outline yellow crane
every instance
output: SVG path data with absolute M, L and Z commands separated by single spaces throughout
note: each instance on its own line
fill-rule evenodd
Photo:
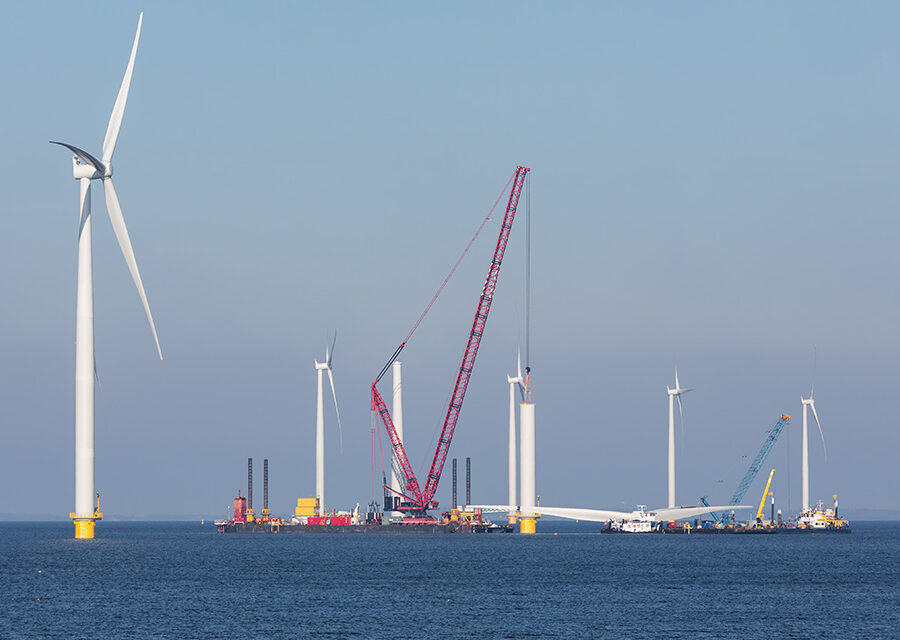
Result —
M 756 526 L 763 526 L 762 516 L 766 498 L 769 492 L 773 476 L 775 472 L 775 469 L 772 469 L 769 476 L 758 510 L 756 516 Z

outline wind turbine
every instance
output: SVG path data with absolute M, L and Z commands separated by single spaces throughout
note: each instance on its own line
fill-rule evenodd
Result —
M 94 494 L 94 345 L 91 216 L 91 180 L 102 180 L 108 214 L 120 247 L 145 310 L 160 359 L 162 355 L 155 327 L 117 195 L 112 181 L 113 169 L 111 162 L 121 126 L 131 81 L 142 21 L 141 13 L 124 77 L 112 111 L 104 139 L 100 159 L 81 149 L 67 143 L 50 141 L 73 151 L 73 173 L 80 186 L 80 224 L 79 229 L 76 310 L 76 367 L 75 420 L 76 431 L 75 492 L 75 510 L 69 515 L 75 523 L 75 538 L 93 538 L 95 521 L 102 518 L 102 513 L 92 505 Z
M 517 375 L 513 377 L 507 376 L 509 386 L 509 435 L 508 458 L 508 479 L 509 483 L 508 504 L 513 505 L 517 504 L 517 493 L 516 444 L 515 388 L 518 387 L 524 403 L 525 397 L 525 387 L 521 369 L 521 354 L 517 352 Z M 509 524 L 515 524 L 515 514 L 513 510 L 509 514 Z
M 681 388 L 676 367 L 675 370 L 675 388 L 666 387 L 668 395 L 668 499 L 667 506 L 670 510 L 675 507 L 675 439 L 674 416 L 674 401 L 676 397 L 683 426 L 683 415 L 682 394 L 687 393 L 693 389 L 687 388 Z
M 802 491 L 802 512 L 806 512 L 810 510 L 809 495 L 809 470 L 808 447 L 808 435 L 807 406 L 811 409 L 819 430 L 822 442 L 826 460 L 827 460 L 827 451 L 825 444 L 824 435 L 815 409 L 814 390 L 815 381 L 813 383 L 811 389 L 809 398 L 800 397 L 803 408 L 802 447 L 802 466 L 801 473 L 802 477 L 801 481 Z
M 322 372 L 327 371 L 332 392 L 339 430 L 340 446 L 342 452 L 342 428 L 333 379 L 332 360 L 336 336 L 336 332 L 331 347 L 326 346 L 325 362 L 314 361 L 317 374 L 316 440 L 316 493 L 318 516 L 326 514 L 324 499 L 324 418 L 323 395 L 323 379 Z

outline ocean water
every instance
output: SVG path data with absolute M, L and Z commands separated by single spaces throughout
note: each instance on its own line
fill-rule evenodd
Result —
M 562 521 L 541 521 L 538 535 L 363 536 L 341 535 L 219 535 L 210 523 L 99 523 L 94 541 L 74 541 L 72 523 L 0 523 L 0 638 L 790 638 L 900 638 L 900 523 L 855 523 L 851 535 L 802 536 L 600 535 L 596 526 Z

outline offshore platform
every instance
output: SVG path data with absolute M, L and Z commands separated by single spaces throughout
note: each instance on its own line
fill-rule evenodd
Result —
M 319 376 L 317 414 L 316 498 L 299 498 L 291 523 L 271 516 L 268 509 L 267 469 L 265 473 L 265 494 L 263 511 L 258 518 L 252 508 L 252 460 L 249 465 L 248 495 L 235 498 L 232 519 L 216 523 L 218 531 L 226 533 L 290 531 L 300 533 L 327 532 L 432 533 L 512 531 L 512 522 L 502 526 L 487 521 L 481 512 L 459 507 L 456 498 L 456 477 L 454 460 L 453 508 L 437 517 L 431 513 L 438 510 L 438 502 L 434 499 L 457 424 L 491 308 L 502 264 L 520 199 L 530 169 L 518 165 L 473 237 L 417 320 L 371 384 L 371 409 L 381 420 L 391 445 L 393 482 L 389 483 L 382 466 L 383 511 L 378 511 L 374 498 L 365 514 L 360 514 L 358 505 L 352 512 L 328 512 L 324 504 L 324 456 L 322 452 L 322 392 L 321 371 L 326 369 L 331 376 L 329 351 L 324 365 L 315 364 Z M 426 481 L 422 488 L 413 470 L 403 443 L 401 406 L 398 400 L 399 363 L 397 359 L 490 219 L 508 188 L 509 197 L 485 280 L 478 299 L 472 324 Z M 377 386 L 388 370 L 394 370 L 394 417 L 388 408 Z M 519 519 L 523 532 L 533 533 L 535 517 L 526 510 Z M 523 460 L 523 493 L 528 479 L 533 496 L 533 445 L 530 453 L 531 475 L 526 479 Z M 533 404 L 523 404 L 523 412 L 531 406 L 531 440 L 533 444 Z M 523 457 L 528 439 L 523 436 Z M 470 486 L 467 481 L 467 506 Z M 530 403 L 530 381 L 527 396 Z
M 804 464 L 803 470 L 804 504 L 798 517 L 784 519 L 780 508 L 776 515 L 774 494 L 771 490 L 775 469 L 771 469 L 754 519 L 745 522 L 737 521 L 733 509 L 710 513 L 714 520 L 695 520 L 691 523 L 659 523 L 649 531 L 661 533 L 682 534 L 741 534 L 816 533 L 851 533 L 850 523 L 839 516 L 837 495 L 833 494 L 833 506 L 827 509 L 821 500 L 812 509 L 808 503 L 808 464 Z M 770 429 L 759 451 L 735 490 L 729 503 L 733 508 L 740 504 L 765 463 L 779 437 L 790 422 L 791 415 L 782 413 L 775 425 Z M 617 523 L 612 523 L 603 531 L 612 533 L 626 531 Z M 806 461 L 807 423 L 804 414 L 804 461 Z M 770 501 L 770 510 L 768 519 L 764 514 L 767 497 Z M 705 506 L 709 507 L 708 496 L 703 496 L 698 500 Z
M 513 526 L 496 524 L 485 518 L 481 510 L 455 506 L 450 510 L 442 513 L 440 519 L 430 515 L 416 518 L 406 517 L 396 521 L 386 518 L 375 502 L 370 503 L 366 512 L 361 514 L 359 504 L 352 510 L 321 513 L 317 498 L 298 498 L 293 518 L 287 519 L 271 515 L 268 504 L 268 459 L 264 460 L 263 510 L 257 515 L 253 508 L 253 471 L 252 458 L 248 458 L 248 494 L 243 497 L 239 491 L 233 502 L 232 517 L 214 522 L 219 533 L 259 534 L 293 533 L 299 534 L 334 533 L 429 534 L 462 533 L 511 533 Z M 466 457 L 466 505 L 471 504 L 471 459 Z M 457 505 L 457 461 L 454 457 L 452 461 L 453 473 L 453 504 Z

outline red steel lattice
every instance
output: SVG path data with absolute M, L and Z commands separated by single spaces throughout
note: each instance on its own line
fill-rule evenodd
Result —
M 378 412 L 388 433 L 394 452 L 405 478 L 406 494 L 423 509 L 431 508 L 459 416 L 492 303 L 503 258 L 508 242 L 524 182 L 529 168 L 518 166 L 515 172 L 508 203 L 488 272 L 477 306 L 473 323 L 451 397 L 425 487 L 422 491 L 412 469 L 404 447 L 400 440 L 384 400 L 376 388 L 377 380 L 372 385 L 372 409 Z M 404 342 L 395 353 L 394 358 L 403 347 Z

